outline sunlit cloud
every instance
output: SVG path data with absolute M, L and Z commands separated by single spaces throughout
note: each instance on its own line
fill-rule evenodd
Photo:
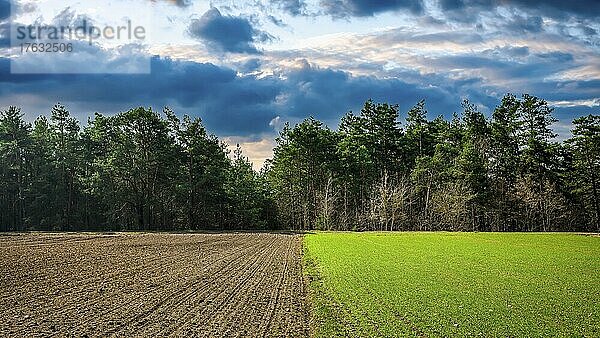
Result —
M 231 154 L 239 144 L 243 152 L 243 156 L 246 156 L 251 162 L 255 170 L 260 170 L 264 165 L 267 159 L 272 158 L 273 150 L 276 144 L 271 136 L 265 138 L 256 140 L 249 139 L 242 137 L 226 137 L 222 140 L 227 144 Z
M 549 101 L 549 104 L 556 107 L 575 107 L 579 106 L 596 107 L 600 107 L 600 97 L 596 98 L 588 99 L 581 100 L 561 101 Z

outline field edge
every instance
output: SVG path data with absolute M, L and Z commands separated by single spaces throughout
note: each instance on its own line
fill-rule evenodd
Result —
M 348 337 L 353 331 L 348 329 L 353 326 L 343 324 L 346 319 L 338 315 L 341 311 L 341 304 L 335 302 L 334 298 L 327 291 L 323 277 L 319 267 L 318 259 L 311 254 L 306 242 L 306 234 L 302 236 L 302 262 L 304 279 L 307 290 L 306 294 L 309 325 L 309 337 Z

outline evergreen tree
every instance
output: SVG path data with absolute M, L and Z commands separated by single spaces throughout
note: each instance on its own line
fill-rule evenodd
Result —
M 92 122 L 91 127 L 100 129 L 94 133 L 97 141 L 106 140 L 104 156 L 98 159 L 99 173 L 108 189 L 105 193 L 112 203 L 108 204 L 110 208 L 109 218 L 127 228 L 144 230 L 169 229 L 174 226 L 173 207 L 175 196 L 173 181 L 177 180 L 178 160 L 175 150 L 175 141 L 169 133 L 166 121 L 160 118 L 159 114 L 151 110 L 140 107 L 108 118 L 99 118 Z
M 490 140 L 490 131 L 488 123 L 484 115 L 472 104 L 465 100 L 463 104 L 464 111 L 463 116 L 465 135 L 462 150 L 457 160 L 458 170 L 458 179 L 463 182 L 466 190 L 472 195 L 473 199 L 469 199 L 469 204 L 471 224 L 471 229 L 475 231 L 486 227 L 485 212 L 490 200 L 490 186 L 488 178 L 488 171 L 489 165 L 488 156 Z
M 573 187 L 574 193 L 582 197 L 586 212 L 589 216 L 587 218 L 591 228 L 595 228 L 596 231 L 600 232 L 600 116 L 596 115 L 588 115 L 574 120 L 573 138 L 568 141 L 572 148 L 574 159 L 573 158 L 575 183 Z
M 178 155 L 181 159 L 182 170 L 180 178 L 182 182 L 179 187 L 179 198 L 183 207 L 184 222 L 188 229 L 197 229 L 204 224 L 215 223 L 212 225 L 221 229 L 225 226 L 223 209 L 226 205 L 226 188 L 227 172 L 230 165 L 225 145 L 220 142 L 216 136 L 208 134 L 200 119 L 184 116 L 183 121 L 179 120 L 172 111 L 166 108 L 165 113 L 172 124 L 178 147 Z
M 258 229 L 264 229 L 273 228 L 274 225 L 273 214 L 274 205 L 269 192 L 266 188 L 265 183 L 260 174 L 253 170 L 252 165 L 247 157 L 243 156 L 242 150 L 238 144 L 234 152 L 228 183 L 228 195 L 230 199 L 230 203 L 232 228 L 239 229 L 247 227 Z
M 305 120 L 293 128 L 286 127 L 281 133 L 274 151 L 274 155 L 270 177 L 276 191 L 275 199 L 278 203 L 278 207 L 283 215 L 283 220 L 289 226 L 295 229 L 314 229 L 321 212 L 325 194 L 332 171 L 332 163 L 337 163 L 336 155 L 337 135 L 326 127 L 320 122 L 311 117 Z
M 28 227 L 35 230 L 59 230 L 59 215 L 60 211 L 55 198 L 56 194 L 57 174 L 56 169 L 53 163 L 53 133 L 48 119 L 44 116 L 40 116 L 35 121 L 32 133 L 33 144 L 32 145 L 30 174 L 31 176 L 31 184 L 29 194 L 31 200 L 30 205 L 30 211 L 25 221 Z
M 278 137 L 273 157 L 260 172 L 255 172 L 239 146 L 230 159 L 227 145 L 209 133 L 198 118 L 179 117 L 168 108 L 161 114 L 145 108 L 137 108 L 111 116 L 96 114 L 81 131 L 78 122 L 60 103 L 53 108 L 49 118 L 40 116 L 31 127 L 15 106 L 0 113 L 0 231 L 31 230 L 81 230 L 268 229 L 280 226 L 290 229 L 365 230 L 540 231 L 568 230 L 579 231 L 599 230 L 600 117 L 592 115 L 575 119 L 572 139 L 562 143 L 554 142 L 552 108 L 543 100 L 526 94 L 520 100 L 508 93 L 494 111 L 490 121 L 471 103 L 464 101 L 462 117 L 455 113 L 450 121 L 440 117 L 428 121 L 423 100 L 409 111 L 405 131 L 400 126 L 397 106 L 367 101 L 358 116 L 348 112 L 341 120 L 337 131 L 333 131 L 314 118 L 309 118 L 293 127 L 286 125 Z
M 32 140 L 30 134 L 31 130 L 31 126 L 23 120 L 23 115 L 18 107 L 11 106 L 5 111 L 0 112 L 0 226 L 0 230 L 24 230 L 24 220 L 27 216 L 26 203 L 27 192 L 29 180 L 28 170 Z
M 544 231 L 550 228 L 552 221 L 549 216 L 553 213 L 547 196 L 554 194 L 556 188 L 552 182 L 556 181 L 555 173 L 552 169 L 555 161 L 555 148 L 551 141 L 557 136 L 550 127 L 557 120 L 552 116 L 553 108 L 549 107 L 546 101 L 524 93 L 520 107 L 520 114 L 522 121 L 521 142 L 521 165 L 520 190 L 521 196 L 527 196 L 524 207 L 528 209 L 525 213 L 531 217 L 525 218 L 529 230 L 536 230 L 539 226 Z
M 422 100 L 408 111 L 406 121 L 406 135 L 404 139 L 404 150 L 406 153 L 409 168 L 412 168 L 419 157 L 426 156 L 433 156 L 436 143 L 436 137 L 441 136 L 436 134 L 436 125 L 427 119 L 427 111 L 425 108 L 425 101 Z
M 79 126 L 78 122 L 75 118 L 71 117 L 69 112 L 62 104 L 56 104 L 51 111 L 50 122 L 51 160 L 56 175 L 54 184 L 56 206 L 59 213 L 58 218 L 55 222 L 55 226 L 62 230 L 72 230 L 76 223 L 78 222 L 76 213 L 79 183 L 78 180 L 79 176 L 77 172 L 80 164 L 80 158 L 82 153 L 79 147 Z
M 516 200 L 516 183 L 519 170 L 520 157 L 519 136 L 522 123 L 520 117 L 520 109 L 521 103 L 513 94 L 508 94 L 503 97 L 500 105 L 495 109 L 492 115 L 489 159 L 490 165 L 490 174 L 494 192 L 494 197 L 492 201 L 496 206 L 497 211 L 495 220 L 492 228 L 496 230 L 517 230 L 519 220 L 516 215 L 517 211 L 515 207 L 518 204 Z

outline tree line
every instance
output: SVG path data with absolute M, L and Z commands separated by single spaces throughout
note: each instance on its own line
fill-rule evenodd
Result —
M 463 111 L 449 120 L 441 117 L 429 120 L 424 100 L 413 106 L 402 120 L 398 105 L 367 101 L 359 113 L 347 112 L 334 131 L 312 117 L 294 126 L 286 125 L 277 138 L 273 157 L 257 173 L 239 147 L 231 154 L 224 143 L 206 130 L 199 118 L 179 117 L 168 108 L 159 113 L 143 107 L 109 116 L 96 113 L 83 127 L 60 103 L 53 107 L 49 118 L 40 115 L 33 124 L 26 122 L 19 108 L 11 107 L 0 113 L 0 231 L 49 230 L 66 231 L 89 230 L 192 230 L 204 229 L 390 230 L 513 231 L 600 231 L 600 115 L 589 115 L 573 120 L 572 138 L 561 142 L 555 141 L 553 109 L 542 99 L 529 95 L 518 97 L 507 94 L 489 118 L 467 101 L 463 101 Z
M 144 108 L 138 108 L 111 116 L 96 114 L 83 128 L 64 106 L 59 104 L 53 107 L 49 119 L 44 116 L 38 117 L 33 124 L 25 122 L 19 108 L 11 107 L 0 115 L 0 231 L 44 230 L 65 231 L 90 230 L 151 230 L 269 228 L 275 224 L 275 208 L 267 183 L 262 176 L 254 171 L 251 164 L 238 147 L 231 158 L 225 144 L 207 132 L 199 119 L 185 116 L 181 120 L 169 108 L 160 113 Z
M 552 126 L 557 120 L 552 116 L 553 110 L 546 101 L 530 95 L 516 96 L 507 94 L 488 119 L 471 103 L 464 100 L 462 113 L 456 114 L 449 120 L 439 117 L 429 121 L 424 100 L 408 111 L 402 125 L 398 106 L 367 101 L 359 114 L 348 113 L 341 119 L 337 130 L 332 130 L 314 118 L 308 118 L 294 127 L 286 126 L 280 135 L 266 174 L 272 187 L 280 221 L 289 229 L 354 230 L 547 231 L 600 231 L 599 217 L 600 133 L 600 115 L 591 115 L 574 119 L 571 139 L 556 143 Z

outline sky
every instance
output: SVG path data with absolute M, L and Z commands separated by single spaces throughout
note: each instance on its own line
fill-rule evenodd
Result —
M 53 104 L 60 102 L 84 123 L 95 112 L 114 114 L 140 105 L 161 111 L 166 105 L 178 113 L 201 117 L 208 129 L 232 145 L 240 143 L 257 170 L 271 153 L 278 132 L 286 122 L 293 124 L 313 115 L 335 129 L 341 116 L 350 111 L 358 112 L 366 99 L 399 104 L 402 115 L 423 98 L 431 117 L 461 112 L 460 101 L 468 99 L 489 115 L 505 93 L 530 94 L 544 98 L 553 106 L 558 120 L 555 129 L 562 139 L 568 136 L 572 118 L 600 111 L 600 1 L 466 0 L 253 0 L 249 1 L 151 0 L 0 0 L 0 110 L 14 104 L 20 107 L 31 122 L 40 114 L 48 115 Z M 48 41 L 15 39 L 15 27 L 30 25 L 76 26 L 86 20 L 101 28 L 127 21 L 144 28 L 144 39 L 89 39 L 92 34 L 66 41 L 74 45 L 71 53 L 22 53 L 20 43 Z

